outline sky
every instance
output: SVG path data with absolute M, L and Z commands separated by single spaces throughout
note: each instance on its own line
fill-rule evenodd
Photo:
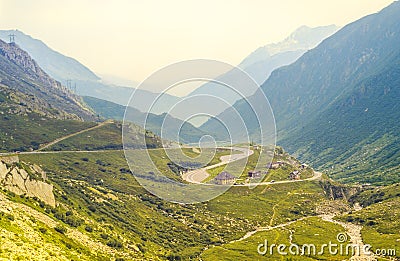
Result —
M 393 0 L 288 0 L 204 0 L 200 1 L 182 0 L 157 1 L 153 0 L 117 0 L 113 1 L 99 0 L 74 0 L 64 1 L 42 0 L 0 0 L 0 29 L 17 29 L 44 42 L 53 49 L 76 59 L 100 75 L 106 74 L 134 81 L 141 82 L 153 72 L 169 64 L 189 59 L 215 59 L 235 65 L 239 64 L 244 58 L 258 47 L 282 40 L 300 26 L 305 25 L 312 27 L 333 24 L 343 26 L 364 16 L 378 11 L 393 2 Z

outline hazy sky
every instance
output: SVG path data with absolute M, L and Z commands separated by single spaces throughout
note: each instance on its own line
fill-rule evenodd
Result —
M 102 0 L 73 0 L 65 1 L 43 0 L 0 0 L 0 29 L 18 29 L 45 42 L 52 48 L 64 54 L 75 58 L 97 73 L 109 74 L 137 81 L 141 81 L 154 71 L 168 64 L 187 59 L 202 58 L 216 59 L 236 65 L 246 56 L 258 47 L 270 43 L 280 41 L 301 25 L 316 26 L 332 24 L 344 25 L 368 14 L 376 12 L 393 2 L 392 0 L 276 0 L 272 1 L 264 0 L 204 0 L 200 1 L 178 0 L 161 1 L 143 0 L 139 1 L 125 0 L 110 1 Z

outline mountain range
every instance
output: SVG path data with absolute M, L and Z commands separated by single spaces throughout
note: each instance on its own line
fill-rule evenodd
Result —
M 94 73 L 88 68 L 75 59 L 66 56 L 52 49 L 41 41 L 23 33 L 18 30 L 0 30 L 0 39 L 8 42 L 10 34 L 14 34 L 16 41 L 20 47 L 28 52 L 32 57 L 50 76 L 59 81 L 79 95 L 84 96 L 89 96 L 108 101 L 125 106 L 134 91 L 141 97 L 140 101 L 129 105 L 143 112 L 147 111 L 146 104 L 156 99 L 159 94 L 150 91 L 128 87 L 118 86 L 107 81 L 108 77 L 103 81 Z M 293 62 L 305 52 L 338 29 L 335 25 L 312 28 L 303 26 L 298 29 L 282 42 L 267 45 L 258 49 L 243 60 L 239 67 L 243 69 L 253 77 L 258 83 L 262 83 L 274 69 Z M 205 84 L 185 97 L 181 98 L 167 94 L 163 94 L 163 102 L 156 107 L 153 112 L 160 115 L 168 111 L 175 104 L 184 99 L 197 94 L 207 94 L 216 95 L 225 99 L 232 104 L 241 97 L 228 92 L 213 84 Z M 182 114 L 175 110 L 171 112 L 173 117 L 183 119 L 187 113 Z M 215 115 L 223 111 L 226 107 L 213 106 Z M 193 104 L 188 110 L 198 111 L 202 104 Z M 194 121 L 197 126 L 205 122 L 205 117 L 198 122 Z M 245 96 L 249 96 L 253 93 L 245 93 Z
M 159 115 L 151 113 L 144 113 L 132 107 L 127 107 L 111 102 L 88 96 L 84 96 L 83 100 L 101 116 L 106 119 L 110 119 L 123 120 L 126 110 L 129 117 L 127 120 L 147 129 L 167 140 L 184 143 L 194 143 L 198 142 L 200 137 L 209 133 L 200 130 L 189 123 L 173 117 L 166 113 L 161 114 Z M 181 126 L 179 136 L 177 132 L 177 126 Z
M 270 76 L 271 72 L 280 67 L 288 65 L 294 62 L 306 52 L 315 47 L 324 39 L 338 30 L 338 26 L 333 25 L 312 28 L 307 26 L 301 26 L 281 42 L 268 44 L 258 48 L 247 57 L 237 66 L 244 71 L 260 86 Z M 223 85 L 212 82 L 207 82 L 196 89 L 185 97 L 188 98 L 198 95 L 209 95 L 223 99 L 227 103 L 223 104 L 214 104 L 214 108 L 213 115 L 217 115 L 229 107 L 233 105 L 236 101 L 254 94 L 254 89 L 244 87 L 239 90 L 234 91 Z M 218 77 L 217 80 L 223 82 L 234 82 L 233 77 L 235 77 L 234 68 L 232 70 Z M 194 114 L 202 104 L 194 104 L 192 108 Z M 178 111 L 174 115 L 175 117 L 182 118 Z M 206 119 L 196 122 L 197 125 L 201 125 Z
M 293 64 L 275 70 L 260 88 L 268 97 L 275 115 L 279 143 L 296 155 L 320 168 L 329 169 L 332 176 L 348 182 L 377 182 L 385 183 L 393 179 L 398 180 L 399 162 L 399 123 L 395 119 L 400 117 L 398 108 L 399 86 L 398 82 L 399 76 L 400 49 L 398 44 L 400 40 L 400 2 L 395 2 L 378 13 L 367 16 L 344 27 L 315 48 L 307 52 Z M 250 115 L 251 110 L 245 102 L 239 101 L 233 107 L 244 115 Z M 218 122 L 210 120 L 200 127 L 205 131 L 218 128 Z M 256 119 L 247 116 L 245 120 L 249 131 L 257 128 Z M 222 120 L 232 117 L 234 110 L 229 108 L 218 116 Z
M 303 160 L 307 160 L 321 169 L 329 169 L 332 175 L 349 182 L 360 181 L 360 173 L 366 173 L 367 181 L 384 183 L 393 178 L 383 170 L 388 166 L 397 171 L 398 166 L 398 150 L 392 149 L 397 147 L 399 138 L 397 133 L 398 125 L 394 119 L 398 117 L 396 100 L 398 96 L 396 85 L 397 68 L 399 51 L 397 47 L 399 3 L 395 2 L 377 14 L 370 15 L 344 27 L 326 39 L 322 40 L 337 30 L 336 25 L 313 28 L 301 27 L 280 43 L 267 45 L 258 49 L 242 61 L 240 67 L 251 72 L 257 80 L 258 67 L 268 78 L 261 86 L 260 91 L 267 95 L 275 115 L 278 137 L 278 143 Z M 25 47 L 38 56 L 38 60 L 56 77 L 65 80 L 66 75 L 75 75 L 76 90 L 79 94 L 98 98 L 96 99 L 84 98 L 104 116 L 111 117 L 99 105 L 113 107 L 120 119 L 122 108 L 118 105 L 125 105 L 134 89 L 108 85 L 100 82 L 95 74 L 78 62 L 51 50 L 44 44 L 18 31 L 1 31 L 4 39 L 13 32 Z M 199 128 L 187 123 L 188 132 L 183 142 L 192 142 L 205 134 L 214 134 L 223 140 L 225 131 L 214 120 L 209 120 Z M 181 99 L 177 97 L 165 95 L 163 105 L 151 114 L 152 128 L 155 133 L 160 133 L 159 124 L 167 117 L 178 125 L 182 125 L 179 115 L 166 115 L 164 111 Z M 246 115 L 245 122 L 252 136 L 257 132 L 257 120 L 244 100 L 238 100 L 234 106 L 217 116 L 221 119 L 227 121 L 232 118 L 233 111 L 238 110 L 242 115 Z M 142 90 L 137 90 L 143 98 L 143 105 L 139 102 L 134 104 L 137 117 L 135 122 L 139 124 L 143 123 L 143 107 L 159 95 Z M 80 101 L 78 97 L 68 92 L 68 97 L 73 97 L 79 108 L 77 118 L 84 118 L 91 114 Z M 188 96 L 203 93 L 218 94 L 218 90 L 214 88 L 208 89 L 207 84 L 202 86 Z M 65 113 L 64 118 L 72 117 L 65 109 L 59 108 L 60 112 Z M 54 72 L 53 67 L 65 68 L 63 73 Z M 59 83 L 53 82 L 49 84 L 66 91 Z M 48 108 L 64 106 L 56 102 Z M 195 103 L 189 110 L 197 110 Z M 74 63 L 75 69 L 67 66 Z M 254 98 L 248 93 L 250 102 Z M 97 99 L 112 101 L 108 103 Z M 235 102 L 238 96 L 230 101 Z M 49 57 L 44 62 L 43 57 Z M 20 111 L 23 105 L 18 105 Z M 37 71 L 44 75 L 44 71 Z
M 266 82 L 248 98 L 254 107 L 250 109 L 245 99 L 238 100 L 233 107 L 218 115 L 224 123 L 239 122 L 241 118 L 233 114 L 235 108 L 239 111 L 253 141 L 212 150 L 206 168 L 201 169 L 185 159 L 198 161 L 207 150 L 198 143 L 177 148 L 160 137 L 176 140 L 176 126 L 182 126 L 177 141 L 186 143 L 196 141 L 202 136 L 218 132 L 215 138 L 222 139 L 225 133 L 212 119 L 199 128 L 165 113 L 155 114 L 97 98 L 74 94 L 71 90 L 51 75 L 26 51 L 16 43 L 0 43 L 0 260 L 180 260 L 229 261 L 236 260 L 400 260 L 399 218 L 400 200 L 400 138 L 399 134 L 400 60 L 400 3 L 396 2 L 376 14 L 370 15 L 344 27 L 289 65 L 274 70 Z M 178 203 L 153 192 L 168 178 L 184 187 L 195 181 L 184 177 L 206 174 L 211 183 L 214 178 L 222 183 L 193 184 L 197 189 L 181 193 L 178 186 L 166 191 L 167 196 L 174 193 L 179 197 L 197 196 L 219 186 L 228 190 L 206 201 L 193 204 Z M 270 149 L 259 144 L 257 119 L 253 112 L 269 108 L 269 104 L 256 99 L 265 94 L 275 112 L 278 134 L 278 142 L 300 157 L 301 162 L 278 146 Z M 74 80 L 78 90 L 123 101 L 133 89 L 126 90 L 100 82 L 79 64 L 75 64 L 81 71 L 70 68 L 83 78 Z M 327 242 L 339 242 L 350 251 L 323 252 Z M 371 257 L 356 256 L 363 246 L 371 252 Z M 131 121 L 147 128 L 120 121 L 127 112 Z M 215 106 L 210 98 L 202 105 Z M 69 60 L 61 56 L 58 64 Z M 319 167 L 324 173 L 313 170 L 313 166 Z M 150 186 L 144 186 L 143 180 L 148 180 Z M 233 129 L 232 138 L 239 133 Z
M 77 95 L 86 96 L 92 96 L 101 99 L 110 101 L 125 106 L 128 102 L 130 97 L 135 89 L 131 87 L 124 87 L 102 82 L 100 78 L 88 68 L 75 59 L 64 55 L 52 49 L 41 41 L 23 33 L 18 30 L 0 30 L 0 37 L 3 41 L 8 42 L 10 33 L 15 35 L 15 41 L 21 49 L 25 50 L 37 63 L 50 76 L 58 81 L 63 85 L 74 91 Z M 156 98 L 159 94 L 148 91 L 137 89 L 144 103 L 134 104 L 134 107 L 142 111 L 146 109 L 144 105 Z M 164 94 L 164 103 L 156 113 L 161 114 L 168 110 L 171 106 L 177 102 L 178 98 L 171 95 Z
M 248 73 L 259 85 L 263 84 L 267 80 L 271 73 L 271 72 L 280 67 L 293 63 L 305 53 L 309 50 L 314 48 L 325 39 L 337 31 L 339 27 L 335 25 L 327 25 L 329 26 L 310 27 L 306 26 L 302 26 L 297 29 L 281 42 L 268 44 L 258 48 L 244 59 L 238 66 Z

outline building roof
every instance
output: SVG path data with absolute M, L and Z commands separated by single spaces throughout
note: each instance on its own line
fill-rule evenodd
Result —
M 216 176 L 215 180 L 231 180 L 237 178 L 228 172 L 224 171 L 220 173 Z

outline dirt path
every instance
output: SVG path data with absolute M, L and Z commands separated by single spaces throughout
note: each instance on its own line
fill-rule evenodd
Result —
M 54 145 L 64 140 L 75 136 L 101 127 L 105 125 L 113 123 L 113 121 L 112 120 L 109 120 L 102 122 L 95 126 L 82 130 L 78 132 L 73 133 L 59 138 L 53 141 L 42 146 L 38 149 L 35 151 L 41 151 Z
M 363 250 L 365 245 L 362 239 L 361 232 L 362 226 L 357 225 L 350 223 L 343 222 L 334 220 L 335 214 L 321 214 L 323 215 L 318 215 L 322 220 L 336 224 L 340 225 L 345 229 L 346 233 L 349 237 L 351 244 L 359 246 L 360 251 L 359 253 L 355 252 L 354 256 L 349 259 L 352 261 L 375 261 L 377 260 L 373 253 L 369 254 L 364 253 Z M 292 224 L 299 221 L 306 219 L 311 217 L 304 217 L 297 220 L 288 222 L 281 224 L 273 226 L 261 227 L 255 229 L 255 230 L 248 232 L 242 237 L 236 240 L 230 242 L 228 243 L 232 243 L 242 241 L 252 236 L 258 232 L 267 231 L 278 228 L 282 228 Z M 289 241 L 292 242 L 293 235 L 293 231 L 289 231 L 290 233 L 289 237 Z
M 242 237 L 236 240 L 234 240 L 228 243 L 232 243 L 242 241 L 250 237 L 256 233 L 258 232 L 267 231 L 278 228 L 282 228 L 292 224 L 299 221 L 309 218 L 310 217 L 302 217 L 302 218 L 292 221 L 273 226 L 261 227 L 255 229 L 255 230 L 248 232 Z
M 350 260 L 355 261 L 373 261 L 377 260 L 374 256 L 373 254 L 369 255 L 365 254 L 363 250 L 365 245 L 362 239 L 361 232 L 362 226 L 356 225 L 351 223 L 347 223 L 339 221 L 332 219 L 336 216 L 333 214 L 325 214 L 319 216 L 325 221 L 337 224 L 343 227 L 348 235 L 351 243 L 356 245 L 359 246 L 360 252 L 361 253 L 355 253 L 355 255 L 350 258 Z

